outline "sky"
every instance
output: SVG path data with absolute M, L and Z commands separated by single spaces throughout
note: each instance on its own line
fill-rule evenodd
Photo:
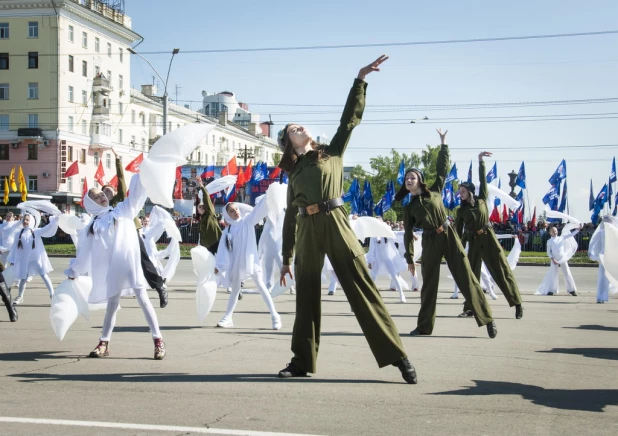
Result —
M 176 99 L 175 88 L 179 85 L 178 103 L 201 108 L 201 92 L 232 91 L 265 121 L 271 115 L 277 131 L 290 121 L 306 125 L 313 135 L 333 136 L 350 86 L 359 69 L 384 53 L 391 56 L 379 72 L 369 75 L 364 122 L 355 130 L 345 156 L 345 165 L 362 165 L 369 171 L 369 158 L 389 154 L 392 147 L 404 153 L 419 152 L 427 145 L 440 143 L 435 128 L 447 129 L 452 161 L 457 163 L 460 179 L 466 179 L 470 160 L 476 162 L 479 151 L 493 151 L 488 167 L 496 161 L 504 190 L 511 170 L 517 171 L 525 160 L 528 186 L 527 203 L 539 213 L 543 207 L 542 198 L 550 187 L 548 180 L 563 158 L 567 163 L 569 213 L 581 221 L 590 221 L 588 209 L 589 186 L 592 179 L 595 196 L 608 179 L 613 155 L 618 154 L 618 100 L 596 103 L 483 108 L 469 108 L 476 104 L 563 101 L 618 98 L 618 34 L 509 41 L 329 49 L 183 54 L 183 51 L 200 50 L 391 43 L 556 34 L 618 30 L 618 2 L 611 0 L 586 1 L 558 0 L 503 2 L 484 0 L 426 2 L 408 1 L 367 2 L 340 0 L 233 2 L 126 0 L 126 13 L 132 18 L 133 30 L 145 37 L 137 52 L 169 52 L 170 54 L 145 54 L 162 76 L 166 74 L 172 49 L 181 48 L 171 68 L 168 90 L 171 99 Z M 131 85 L 136 88 L 152 81 L 153 72 L 147 64 L 133 55 Z

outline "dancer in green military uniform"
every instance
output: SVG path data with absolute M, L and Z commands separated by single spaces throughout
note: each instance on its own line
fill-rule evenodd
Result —
M 489 222 L 489 214 L 486 202 L 488 194 L 485 163 L 483 157 L 492 155 L 488 152 L 481 152 L 479 156 L 479 172 L 480 188 L 478 196 L 475 195 L 475 184 L 467 182 L 460 183 L 459 192 L 461 200 L 461 205 L 458 211 L 455 226 L 457 232 L 460 237 L 464 237 L 464 227 L 465 229 L 465 236 L 469 244 L 468 257 L 470 264 L 476 278 L 480 280 L 482 262 L 485 262 L 489 272 L 511 307 L 516 306 L 516 318 L 521 319 L 523 315 L 522 299 L 511 268 Z M 467 298 L 464 304 L 464 312 L 459 316 L 472 316 L 473 313 Z
M 445 141 L 445 134 L 438 130 L 441 140 L 441 146 L 437 160 L 437 174 L 435 183 L 428 189 L 421 171 L 413 168 L 406 172 L 404 184 L 396 196 L 395 200 L 402 201 L 410 192 L 412 199 L 404 208 L 404 234 L 405 255 L 410 273 L 415 274 L 413 239 L 413 231 L 415 227 L 423 229 L 421 262 L 423 282 L 421 293 L 421 306 L 417 322 L 417 328 L 409 334 L 414 335 L 431 335 L 434 327 L 439 278 L 440 265 L 443 255 L 458 287 L 470 303 L 478 325 L 486 325 L 489 336 L 493 339 L 497 334 L 497 329 L 490 309 L 478 281 L 474 276 L 460 240 L 454 230 L 444 208 L 441 194 L 449 169 L 449 151 Z
M 368 270 L 363 250 L 350 226 L 346 212 L 342 206 L 341 194 L 343 190 L 343 155 L 350 139 L 353 128 L 359 124 L 364 110 L 367 84 L 364 80 L 367 74 L 379 70 L 379 65 L 389 58 L 381 56 L 376 61 L 360 70 L 349 94 L 338 129 L 329 146 L 318 145 L 303 127 L 289 123 L 279 134 L 279 143 L 283 150 L 280 167 L 289 173 L 288 196 L 283 228 L 283 266 L 281 270 L 281 283 L 285 284 L 285 275 L 293 276 L 290 266 L 296 245 L 295 269 L 297 290 L 295 323 L 293 328 L 292 349 L 294 356 L 288 366 L 279 372 L 279 377 L 297 377 L 316 372 L 316 363 L 320 338 L 321 308 L 321 275 L 325 253 L 329 259 L 345 294 L 356 316 L 379 366 L 395 365 L 399 368 L 405 381 L 414 384 L 418 382 L 415 370 L 407 358 L 396 327 L 385 306 Z
M 213 255 L 216 254 L 219 242 L 222 232 L 221 228 L 216 217 L 215 209 L 211 199 L 202 182 L 201 178 L 198 178 L 198 185 L 203 197 L 203 203 L 198 205 L 198 212 L 201 216 L 199 226 L 200 239 L 199 241 L 200 245 L 206 247 Z

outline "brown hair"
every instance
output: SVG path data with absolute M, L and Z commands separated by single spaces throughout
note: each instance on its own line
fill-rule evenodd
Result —
M 290 173 L 294 168 L 298 157 L 294 151 L 294 147 L 289 138 L 288 131 L 290 124 L 287 124 L 280 135 L 279 144 L 283 149 L 283 153 L 280 161 L 278 167 L 284 171 Z M 329 156 L 326 150 L 327 146 L 316 142 L 312 139 L 311 144 L 312 148 L 316 151 L 315 156 L 310 163 L 316 164 L 319 162 L 323 162 L 329 159 Z
M 410 172 L 414 172 L 417 176 L 419 180 L 419 184 L 421 189 L 421 196 L 428 197 L 430 196 L 430 192 L 425 183 L 423 175 L 418 169 L 413 168 L 406 171 L 403 184 L 395 196 L 395 201 L 402 201 L 406 197 L 409 192 L 405 185 L 405 179 Z

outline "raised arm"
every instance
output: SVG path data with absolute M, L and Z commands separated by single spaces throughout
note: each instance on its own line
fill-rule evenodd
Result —
M 147 197 L 146 191 L 141 182 L 141 178 L 140 174 L 137 174 L 132 177 L 129 188 L 130 195 L 123 201 L 118 204 L 114 209 L 114 213 L 120 216 L 133 220 L 138 214 L 143 207 Z
M 448 130 L 443 133 L 438 129 L 439 134 L 441 139 L 441 147 L 437 157 L 436 172 L 436 179 L 430 190 L 434 192 L 440 192 L 443 190 L 447 176 L 449 171 L 450 163 L 450 156 L 448 146 L 445 142 L 445 137 L 448 132 Z
M 327 151 L 330 156 L 342 156 L 350 139 L 353 128 L 360 124 L 365 106 L 365 100 L 367 84 L 365 81 L 366 76 L 373 72 L 380 71 L 379 66 L 389 58 L 383 54 L 373 62 L 360 70 L 349 93 L 337 131 L 333 137 Z
M 487 200 L 488 190 L 485 162 L 484 163 L 483 157 L 491 157 L 492 153 L 488 152 L 481 152 L 478 157 L 479 159 L 479 184 L 480 182 L 478 197 L 480 199 Z
M 56 233 L 58 228 L 59 220 L 59 216 L 52 216 L 50 219 L 49 224 L 44 227 L 35 229 L 34 231 L 35 235 L 44 238 L 48 238 L 53 237 Z
M 288 184 L 287 197 L 287 206 L 284 217 L 282 233 L 282 249 L 283 265 L 290 265 L 294 255 L 295 240 L 296 234 L 296 223 L 298 212 L 298 207 L 293 205 L 295 197 L 291 184 Z
M 117 204 L 123 201 L 126 197 L 127 187 L 126 182 L 124 176 L 124 170 L 121 162 L 114 149 L 112 147 L 112 151 L 115 155 L 116 175 L 118 182 L 117 188 L 117 192 L 110 202 L 113 208 Z

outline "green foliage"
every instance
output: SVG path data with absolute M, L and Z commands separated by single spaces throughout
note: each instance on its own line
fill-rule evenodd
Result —
M 278 166 L 281 160 L 281 156 L 283 156 L 279 153 L 275 153 L 273 156 L 273 164 L 274 166 Z

